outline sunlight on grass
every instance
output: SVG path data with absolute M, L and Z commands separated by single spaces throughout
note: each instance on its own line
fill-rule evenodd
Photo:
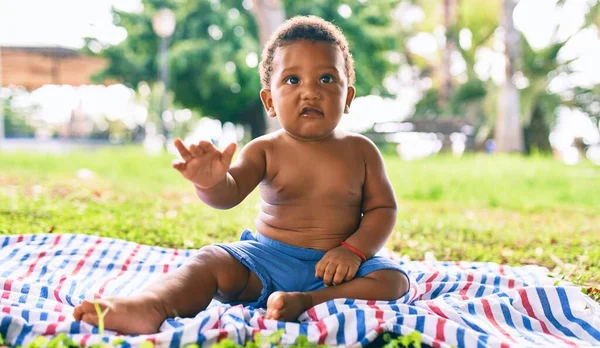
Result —
M 440 260 L 492 261 L 513 264 L 537 264 L 558 270 L 572 280 L 596 284 L 600 282 L 600 216 L 600 168 L 585 164 L 569 167 L 545 157 L 536 157 L 471 155 L 457 159 L 446 155 L 415 162 L 404 162 L 393 156 L 386 156 L 386 167 L 399 202 L 398 220 L 394 232 L 388 242 L 388 247 L 410 259 L 420 260 L 428 253 Z M 170 165 L 172 156 L 147 157 L 139 148 L 123 147 L 118 150 L 74 153 L 61 155 L 8 153 L 0 156 L 0 234 L 41 233 L 45 232 L 94 234 L 167 247 L 196 248 L 215 242 L 235 241 L 243 228 L 252 228 L 259 208 L 259 197 L 256 191 L 237 207 L 227 211 L 219 211 L 206 206 L 196 198 L 193 188 Z

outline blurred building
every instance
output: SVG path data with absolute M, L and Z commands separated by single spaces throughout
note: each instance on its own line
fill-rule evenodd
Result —
M 31 91 L 47 84 L 77 86 L 87 84 L 92 84 L 92 76 L 105 68 L 107 63 L 103 58 L 84 55 L 76 50 L 59 47 L 1 47 L 0 52 L 1 56 L 2 86 L 22 86 Z

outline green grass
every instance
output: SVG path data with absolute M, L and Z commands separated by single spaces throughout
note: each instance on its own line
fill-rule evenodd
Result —
M 414 260 L 423 259 L 426 253 L 432 254 L 439 260 L 491 261 L 512 264 L 538 264 L 558 271 L 574 282 L 600 284 L 600 168 L 587 164 L 567 166 L 547 157 L 496 156 L 470 155 L 459 159 L 448 156 L 441 156 L 414 162 L 404 162 L 394 156 L 386 156 L 386 166 L 399 202 L 398 220 L 394 231 L 388 242 L 388 247 Z M 193 188 L 170 167 L 172 156 L 147 157 L 139 148 L 123 147 L 103 150 L 56 155 L 21 153 L 0 153 L 0 234 L 41 233 L 84 233 L 120 238 L 142 243 L 172 247 L 197 248 L 210 243 L 236 240 L 244 227 L 253 228 L 259 202 L 257 191 L 236 208 L 226 211 L 219 211 L 206 206 L 196 198 Z M 95 173 L 94 178 L 79 177 L 77 171 L 85 167 Z

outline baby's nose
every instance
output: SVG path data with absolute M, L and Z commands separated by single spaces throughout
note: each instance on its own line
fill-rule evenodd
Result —
M 307 85 L 302 91 L 302 95 L 303 99 L 311 100 L 314 99 L 320 99 L 322 95 L 319 86 L 309 85 Z

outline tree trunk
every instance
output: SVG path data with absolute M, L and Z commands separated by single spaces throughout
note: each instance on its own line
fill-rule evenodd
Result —
M 259 37 L 262 49 L 270 36 L 285 19 L 285 13 L 282 2 L 279 0 L 253 0 L 252 3 L 253 4 L 251 12 L 254 17 L 259 29 Z M 277 119 L 269 118 L 263 110 L 260 117 L 263 118 L 262 123 L 266 125 L 266 132 L 271 132 L 280 128 L 280 125 Z M 255 133 L 253 129 L 253 139 Z M 257 125 L 262 122 L 256 122 Z
M 532 113 L 530 124 L 525 130 L 525 138 L 526 152 L 531 153 L 535 151 L 545 153 L 550 153 L 552 149 L 549 140 L 550 129 L 549 128 L 545 118 L 544 111 L 538 102 L 534 107 Z
M 495 132 L 496 149 L 500 152 L 523 152 L 523 131 L 519 114 L 519 93 L 513 81 L 513 76 L 517 70 L 517 66 L 520 55 L 520 35 L 514 26 L 512 14 L 516 5 L 516 0 L 504 0 L 502 13 L 501 24 L 505 34 L 505 80 L 499 92 L 498 105 L 498 112 L 496 121 Z
M 456 51 L 455 42 L 453 37 L 456 23 L 457 9 L 457 0 L 443 0 L 443 9 L 445 33 L 445 46 L 442 55 L 442 60 L 440 66 L 440 92 L 438 101 L 438 105 L 441 110 L 445 109 L 453 89 L 452 78 L 450 70 L 452 53 Z

